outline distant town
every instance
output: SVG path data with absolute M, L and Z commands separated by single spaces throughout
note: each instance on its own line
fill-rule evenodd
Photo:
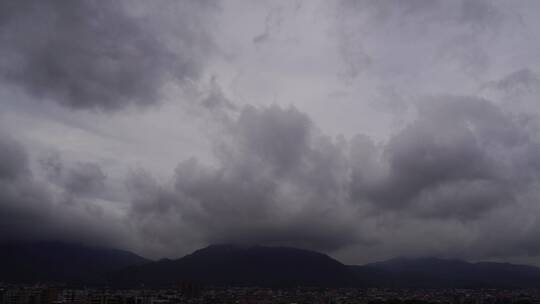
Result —
M 154 289 L 142 288 L 134 289 L 82 288 L 71 288 L 59 286 L 43 285 L 28 286 L 16 285 L 0 285 L 0 304 L 165 304 L 188 303 L 197 304 L 201 303 L 246 304 L 254 303 L 262 304 L 266 303 L 293 304 L 351 304 L 355 303 L 370 304 L 426 304 L 430 303 L 449 304 L 503 304 L 508 303 L 517 304 L 540 303 L 540 289 L 396 289 L 374 288 L 361 289 L 343 288 L 336 289 L 299 287 L 295 288 L 279 289 L 248 287 L 222 287 L 206 288 L 190 283 L 185 283 L 166 289 Z

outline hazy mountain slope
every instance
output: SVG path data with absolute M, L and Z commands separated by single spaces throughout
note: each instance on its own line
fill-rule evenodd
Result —
M 471 263 L 463 261 L 432 258 L 425 258 L 413 259 L 399 258 L 386 261 L 359 266 L 350 266 L 360 281 L 372 286 L 418 288 L 434 288 L 457 287 L 466 288 L 489 287 L 540 287 L 540 269 L 536 267 L 503 263 Z
M 244 247 L 233 245 L 212 245 L 177 260 L 164 260 L 136 267 L 131 267 L 115 273 L 111 280 L 117 284 L 137 284 L 142 283 L 155 285 L 168 284 L 185 280 L 196 281 L 207 284 L 224 285 L 279 286 L 293 286 L 297 285 L 310 286 L 345 286 L 355 284 L 354 276 L 347 266 L 321 253 L 293 248 L 253 246 Z
M 24 243 L 19 242 L 5 242 L 0 244 L 0 281 L 9 282 L 73 282 L 98 283 L 105 282 L 105 273 L 133 265 L 145 263 L 149 261 L 130 252 L 112 249 L 87 247 L 80 245 L 55 242 Z

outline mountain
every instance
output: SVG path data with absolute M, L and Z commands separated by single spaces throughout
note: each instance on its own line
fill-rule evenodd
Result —
M 128 266 L 147 263 L 147 260 L 130 252 L 112 249 L 88 247 L 81 245 L 56 242 L 5 242 L 0 244 L 0 282 L 21 283 L 50 282 L 77 283 L 104 283 L 106 273 L 120 269 Z
M 488 262 L 472 263 L 463 261 L 432 258 L 399 258 L 360 266 L 349 266 L 359 280 L 369 286 L 380 287 L 409 288 L 480 288 L 484 287 L 503 288 L 511 288 L 540 287 L 540 268 L 530 266 Z
M 433 258 L 399 258 L 358 266 L 347 266 L 322 253 L 294 248 L 232 245 L 212 245 L 175 260 L 165 259 L 153 262 L 126 251 L 55 242 L 25 243 L 0 243 L 0 282 L 18 283 L 57 282 L 89 285 L 108 284 L 119 287 L 136 286 L 165 286 L 187 281 L 209 285 L 287 287 L 300 286 L 422 288 L 540 288 L 540 268 L 530 266 L 488 262 L 471 263 L 463 261 Z
M 540 268 L 529 266 L 489 262 L 471 263 L 459 260 L 431 258 L 400 258 L 358 266 L 346 266 L 324 254 L 300 249 L 280 247 L 224 245 L 213 245 L 176 260 L 165 260 L 127 268 L 113 273 L 110 281 L 117 285 L 168 285 L 183 281 L 194 281 L 210 285 L 291 287 L 289 286 L 366 287 L 416 288 L 481 288 L 485 287 L 506 288 L 540 287 Z
M 305 286 L 349 286 L 355 283 L 354 275 L 348 267 L 324 254 L 311 251 L 292 248 L 279 247 L 227 245 L 213 245 L 176 260 L 163 260 L 138 266 L 134 266 L 114 273 L 111 277 L 111 281 L 116 285 L 166 285 L 184 281 L 194 281 L 209 285 L 250 286 L 287 287 L 300 285 Z

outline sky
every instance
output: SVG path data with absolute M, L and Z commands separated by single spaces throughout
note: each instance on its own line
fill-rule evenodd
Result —
M 540 2 L 533 0 L 331 0 L 159 0 L 79 1 L 57 0 L 0 0 L 0 240 L 41 241 L 52 240 L 126 249 L 150 258 L 177 258 L 209 244 L 233 243 L 299 247 L 324 252 L 348 264 L 359 264 L 397 257 L 432 257 L 502 261 L 540 265 L 540 29 Z

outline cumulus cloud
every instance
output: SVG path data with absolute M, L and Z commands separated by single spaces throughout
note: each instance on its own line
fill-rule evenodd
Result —
M 341 184 L 341 179 L 346 179 L 346 169 L 341 163 L 341 152 L 334 141 L 320 134 L 306 115 L 293 108 L 283 109 L 275 106 L 267 108 L 245 107 L 231 127 L 228 138 L 219 142 L 216 147 L 217 166 L 206 165 L 195 159 L 187 160 L 177 166 L 173 186 L 161 188 L 154 184 L 149 191 L 143 186 L 136 193 L 136 198 L 132 211 L 143 229 L 161 230 L 164 222 L 160 219 L 173 213 L 185 231 L 174 229 L 165 229 L 169 235 L 197 233 L 203 242 L 236 242 L 276 244 L 285 244 L 323 249 L 334 249 L 352 241 L 362 241 L 354 228 L 355 207 L 346 205 L 345 199 L 346 193 Z M 145 185 L 152 185 L 152 182 L 141 182 Z
M 259 108 L 245 107 L 229 129 L 227 136 L 217 141 L 215 150 L 217 164 L 205 164 L 193 158 L 178 165 L 172 184 L 154 184 L 151 191 L 141 190 L 131 212 L 140 220 L 135 224 L 153 235 L 166 235 L 167 242 L 179 234 L 197 235 L 199 242 L 246 242 L 300 246 L 333 252 L 344 252 L 357 246 L 387 254 L 430 254 L 468 258 L 490 258 L 503 255 L 494 243 L 515 246 L 504 252 L 505 256 L 535 254 L 533 249 L 516 244 L 511 235 L 518 234 L 529 241 L 520 241 L 528 246 L 535 242 L 526 236 L 537 229 L 536 223 L 525 229 L 512 225 L 506 225 L 514 233 L 494 240 L 488 237 L 498 222 L 512 222 L 508 216 L 511 209 L 525 217 L 535 205 L 530 199 L 539 183 L 538 169 L 540 146 L 518 117 L 485 99 L 461 96 L 442 96 L 429 98 L 417 104 L 415 119 L 385 142 L 377 143 L 363 134 L 349 140 L 324 136 L 307 116 L 294 108 L 268 107 Z M 426 242 L 417 239 L 418 227 L 430 227 Z M 174 229 L 163 229 L 163 217 L 171 219 Z M 459 232 L 474 229 L 469 235 Z M 446 240 L 444 246 L 434 240 Z
M 178 164 L 172 184 L 160 184 L 150 178 L 139 182 L 132 211 L 136 226 L 154 236 L 166 236 L 162 241 L 171 241 L 180 234 L 195 235 L 202 243 L 223 242 L 245 242 L 301 246 L 328 251 L 339 251 L 360 244 L 377 247 L 380 242 L 395 242 L 393 235 L 400 226 L 412 223 L 429 226 L 434 222 L 440 222 L 432 231 L 449 237 L 449 226 L 458 231 L 469 225 L 482 226 L 476 237 L 481 238 L 488 234 L 494 216 L 507 208 L 524 208 L 523 194 L 533 191 L 538 183 L 537 169 L 540 146 L 511 114 L 504 112 L 492 102 L 480 98 L 456 96 L 441 96 L 418 103 L 416 119 L 386 142 L 377 145 L 369 137 L 358 135 L 350 141 L 324 136 L 307 116 L 294 108 L 267 107 L 263 108 L 245 107 L 229 129 L 227 135 L 217 142 L 215 150 L 217 164 L 209 165 L 192 158 Z M 462 243 L 453 245 L 464 254 L 469 246 L 468 240 L 461 239 Z M 431 244 L 409 244 L 403 246 L 427 249 Z M 373 226 L 373 222 L 386 223 L 389 227 Z M 471 257 L 480 250 L 471 250 L 466 256 Z M 417 233 L 408 228 L 399 233 Z M 487 250 L 482 257 L 495 253 Z
M 153 257 L 176 256 L 209 243 L 235 242 L 294 246 L 344 254 L 353 248 L 362 248 L 364 254 L 379 252 L 383 256 L 428 254 L 476 259 L 535 254 L 538 247 L 532 236 L 540 228 L 534 215 L 534 199 L 540 179 L 540 145 L 519 117 L 480 97 L 450 96 L 429 97 L 416 104 L 416 117 L 387 140 L 380 143 L 361 133 L 349 140 L 325 135 L 307 115 L 294 107 L 269 106 L 265 107 L 244 106 L 223 124 L 223 134 L 214 141 L 214 162 L 193 158 L 179 162 L 170 180 L 158 179 L 143 169 L 133 170 L 126 181 L 127 193 L 119 199 L 128 203 L 126 213 L 112 213 L 94 202 L 107 199 L 107 175 L 99 164 L 88 162 L 67 163 L 59 158 L 46 158 L 40 163 L 49 181 L 36 180 L 21 145 L 5 136 L 2 142 L 2 187 L 10 191 L 3 191 L 2 208 L 7 217 L 3 224 L 2 237 L 52 238 L 68 240 L 76 238 L 102 244 L 124 241 L 125 246 Z M 496 238 L 489 237 L 493 230 L 498 232 L 500 223 L 505 223 L 506 231 Z M 33 229 L 23 223 L 30 220 L 39 222 L 40 229 Z M 524 217 L 527 227 L 516 225 L 515 217 Z M 428 229 L 425 240 L 417 238 L 422 229 Z M 71 226 L 70 234 L 58 227 Z M 507 250 L 500 251 L 501 243 Z
M 538 243 L 527 236 L 537 229 L 537 220 L 529 213 L 536 209 L 535 197 L 538 184 L 538 153 L 540 146 L 531 129 L 522 123 L 519 117 L 484 99 L 454 96 L 445 96 L 423 101 L 417 108 L 417 118 L 389 139 L 380 149 L 380 154 L 376 155 L 374 146 L 364 149 L 362 162 L 352 161 L 354 165 L 352 188 L 353 197 L 373 205 L 375 217 L 389 227 L 371 230 L 393 244 L 374 248 L 374 252 L 386 252 L 390 256 L 397 251 L 403 254 L 454 256 L 479 259 L 525 255 L 534 255 L 535 251 L 523 246 Z M 425 236 L 424 240 L 413 240 L 419 233 Z M 517 246 L 515 237 L 520 238 L 523 243 Z M 365 174 L 363 163 L 368 165 Z M 505 229 L 504 233 L 493 232 Z M 504 253 L 499 249 L 505 247 Z M 369 147 L 370 143 L 363 141 Z
M 471 190 L 480 187 L 478 191 L 486 191 L 490 188 L 494 193 L 486 197 L 490 202 L 494 198 L 503 198 L 500 192 L 505 189 L 498 186 L 504 176 L 497 170 L 499 157 L 494 149 L 508 149 L 522 142 L 526 136 L 506 117 L 494 106 L 487 101 L 471 98 L 450 97 L 443 100 L 424 104 L 420 107 L 417 120 L 390 139 L 385 148 L 384 155 L 388 168 L 387 173 L 374 187 L 356 190 L 357 193 L 365 195 L 369 199 L 391 207 L 403 207 L 417 199 L 438 201 L 434 198 L 439 192 L 443 196 L 454 187 L 456 192 L 466 184 L 476 185 Z M 471 200 L 463 204 L 475 210 L 475 203 L 483 203 L 471 192 Z M 460 200 L 456 196 L 454 205 Z
M 166 82 L 181 84 L 199 77 L 204 62 L 211 53 L 213 44 L 207 29 L 209 13 L 217 6 L 209 1 L 157 1 L 153 4 L 128 1 L 103 2 L 90 0 L 78 1 L 46 1 L 24 0 L 23 1 L 0 1 L 0 24 L 2 28 L 0 35 L 0 76 L 4 82 L 17 85 L 36 98 L 50 100 L 71 108 L 85 109 L 115 110 L 131 105 L 147 105 L 159 102 L 160 89 Z M 174 27 L 169 23 L 174 18 Z

